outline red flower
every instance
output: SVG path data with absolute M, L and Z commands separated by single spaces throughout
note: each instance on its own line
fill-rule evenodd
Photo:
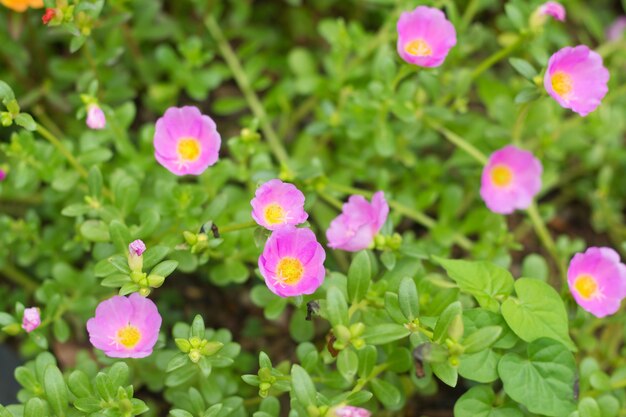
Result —
M 55 9 L 51 8 L 47 8 L 43 16 L 42 15 L 42 20 L 43 24 L 47 25 L 51 20 L 55 17 L 56 13 Z

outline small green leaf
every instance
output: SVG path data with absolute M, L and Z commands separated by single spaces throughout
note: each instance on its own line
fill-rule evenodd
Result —
M 441 381 L 448 385 L 452 387 L 456 387 L 458 380 L 458 373 L 457 368 L 452 367 L 447 361 L 443 362 L 437 362 L 431 364 L 433 372 Z
M 529 62 L 522 59 L 516 58 L 509 58 L 509 62 L 517 72 L 525 78 L 531 80 L 538 75 L 537 71 Z
M 29 131 L 34 131 L 37 129 L 37 125 L 33 118 L 30 114 L 26 113 L 19 113 L 15 119 L 15 123 Z
M 168 260 L 159 263 L 154 267 L 150 273 L 150 275 L 155 275 L 165 277 L 169 276 L 178 266 L 178 261 Z
M 294 364 L 291 371 L 292 381 L 292 391 L 299 403 L 305 408 L 311 405 L 316 405 L 316 391 L 315 386 L 308 373 L 301 366 Z
M 400 308 L 408 321 L 413 321 L 419 314 L 419 301 L 417 288 L 412 278 L 404 277 L 400 283 L 398 293 Z
M 40 417 L 47 416 L 46 407 L 44 403 L 41 399 L 35 397 L 31 398 L 26 402 L 24 410 L 24 417 Z
M 369 256 L 367 251 L 360 251 L 354 258 L 348 271 L 348 279 L 347 283 L 348 297 L 351 302 L 357 302 L 364 298 L 369 288 L 372 275 L 372 268 Z
M 92 393 L 91 389 L 91 384 L 89 381 L 89 379 L 85 373 L 79 370 L 74 370 L 70 375 L 68 379 L 68 386 L 70 390 L 76 397 L 81 398 L 89 397 Z
M 352 349 L 346 349 L 341 351 L 337 357 L 337 368 L 340 374 L 348 381 L 352 381 L 357 372 L 359 364 L 358 356 Z
M 438 319 L 433 334 L 433 341 L 439 343 L 443 342 L 448 336 L 452 326 L 459 326 L 459 318 L 461 318 L 460 324 L 462 327 L 462 306 L 460 302 L 456 301 L 448 306 L 442 313 Z
M 463 344 L 465 349 L 464 352 L 468 354 L 479 352 L 490 347 L 499 338 L 502 333 L 502 327 L 498 326 L 490 326 L 479 329 L 464 339 Z
M 327 290 L 327 305 L 328 319 L 333 326 L 342 325 L 347 326 L 349 321 L 348 316 L 348 310 L 347 303 L 342 292 L 337 287 L 333 286 Z
M 371 381 L 372 390 L 377 399 L 389 410 L 396 410 L 401 404 L 402 400 L 402 396 L 400 392 L 397 387 L 386 381 L 381 379 L 376 378 Z
M 384 344 L 407 337 L 411 332 L 403 325 L 391 323 L 386 323 L 384 324 L 367 326 L 363 336 L 364 340 L 369 344 L 378 345 Z
M 68 396 L 67 387 L 62 374 L 58 367 L 51 365 L 46 368 L 44 375 L 44 379 L 43 383 L 48 403 L 56 415 L 60 417 L 63 417 L 68 407 Z
M 90 168 L 88 176 L 88 184 L 89 192 L 92 197 L 96 199 L 100 199 L 102 194 L 103 183 L 103 179 L 102 174 L 99 168 L 95 165 Z
M 144 269 L 148 270 L 165 258 L 170 251 L 169 247 L 163 246 L 153 246 L 155 247 L 150 247 L 144 252 L 143 257 L 143 263 Z

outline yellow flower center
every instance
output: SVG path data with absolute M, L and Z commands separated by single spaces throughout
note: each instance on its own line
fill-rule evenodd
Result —
M 427 42 L 422 39 L 416 39 L 407 43 L 404 48 L 406 52 L 414 56 L 423 57 L 432 56 L 432 50 L 430 46 Z
M 128 324 L 128 325 L 118 330 L 117 334 L 116 341 L 125 347 L 125 348 L 130 349 L 137 345 L 137 344 L 141 339 L 141 334 L 137 327 Z
M 304 272 L 304 268 L 302 264 L 298 259 L 291 257 L 284 257 L 279 261 L 276 269 L 277 277 L 278 281 L 285 284 L 289 285 L 293 285 L 297 284 L 302 277 Z
M 558 95 L 563 97 L 569 94 L 573 90 L 573 85 L 571 76 L 561 71 L 557 71 L 552 75 L 551 80 L 552 88 Z
M 491 171 L 491 177 L 493 184 L 499 187 L 504 187 L 509 186 L 513 179 L 513 172 L 508 166 L 504 165 L 496 165 Z
M 183 138 L 178 141 L 177 146 L 177 152 L 180 158 L 185 161 L 191 162 L 196 160 L 200 156 L 201 150 L 200 144 L 198 140 L 194 138 Z
M 273 203 L 266 206 L 264 211 L 264 215 L 266 222 L 270 225 L 274 225 L 279 224 L 284 222 L 285 218 L 285 212 L 283 208 L 279 205 L 275 203 Z
M 595 296 L 598 290 L 598 286 L 597 282 L 594 277 L 588 274 L 580 274 L 576 279 L 574 283 L 574 288 L 583 299 L 587 300 Z

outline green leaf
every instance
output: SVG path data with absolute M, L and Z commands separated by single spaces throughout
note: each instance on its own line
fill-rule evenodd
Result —
M 75 408 L 86 413 L 93 413 L 97 411 L 101 410 L 101 401 L 99 398 L 91 397 L 86 397 L 84 398 L 79 398 L 73 403 Z
M 15 95 L 14 95 L 13 91 L 9 85 L 3 81 L 0 81 L 0 101 L 4 103 L 15 99 Z
M 400 308 L 399 297 L 397 294 L 388 291 L 385 295 L 385 301 L 384 303 L 385 309 L 389 315 L 395 322 L 399 324 L 403 324 L 407 323 L 407 319 Z
M 154 267 L 150 273 L 150 275 L 155 275 L 165 277 L 169 276 L 178 266 L 178 261 L 168 260 L 159 263 Z
M 539 280 L 527 278 L 520 278 L 515 283 L 516 298 L 509 298 L 502 305 L 502 314 L 510 328 L 524 341 L 529 342 L 545 337 L 560 341 L 573 351 L 576 351 L 576 347 L 570 338 L 568 331 L 568 323 L 567 314 L 563 303 L 558 293 L 548 284 Z
M 372 390 L 377 399 L 389 410 L 394 410 L 398 408 L 401 404 L 402 400 L 402 396 L 400 392 L 397 387 L 387 381 L 376 378 L 371 381 Z
M 169 247 L 163 246 L 153 246 L 155 247 L 150 247 L 144 252 L 143 257 L 143 263 L 144 269 L 148 270 L 165 258 L 170 251 Z
M 498 372 L 503 382 L 505 391 L 511 398 L 527 407 L 529 411 L 543 415 L 560 417 L 574 411 L 574 388 L 576 364 L 572 353 L 560 343 L 550 339 L 543 338 L 530 343 L 527 348 L 527 354 L 524 358 L 516 353 L 508 353 L 501 360 L 498 367 Z
M 360 251 L 354 258 L 348 271 L 347 283 L 348 299 L 352 302 L 357 302 L 364 298 L 369 288 L 372 275 L 372 268 L 369 256 L 367 251 Z
M 456 335 L 459 331 L 455 328 L 461 326 L 461 336 L 462 334 L 462 306 L 460 302 L 456 301 L 448 306 L 442 313 L 438 319 L 433 334 L 433 341 L 437 343 L 441 343 L 447 338 L 451 331 Z
M 198 314 L 194 317 L 190 330 L 190 337 L 197 337 L 203 339 L 205 336 L 205 324 L 202 316 Z
M 464 378 L 483 383 L 489 383 L 498 379 L 497 367 L 502 355 L 492 349 L 486 349 L 479 352 L 470 354 L 463 354 L 459 359 L 460 363 L 458 369 L 459 374 Z
M 432 363 L 431 366 L 434 374 L 443 382 L 448 385 L 452 387 L 456 387 L 458 380 L 458 372 L 456 368 L 451 366 L 447 361 L 441 362 Z
M 91 389 L 91 384 L 87 375 L 83 372 L 79 370 L 74 370 L 70 375 L 68 379 L 68 386 L 70 390 L 76 397 L 81 398 L 89 397 L 92 393 Z
M 498 298 L 507 296 L 512 293 L 514 281 L 512 276 L 507 270 L 488 262 L 475 262 L 459 260 L 447 260 L 436 257 L 434 259 L 445 268 L 450 278 L 454 280 L 462 291 L 473 295 L 482 307 L 494 312 L 499 312 L 499 306 Z
M 377 362 L 378 350 L 373 346 L 366 346 L 358 352 L 359 361 L 358 372 L 359 377 L 364 378 L 370 374 Z
M 359 364 L 358 356 L 352 349 L 346 349 L 341 351 L 337 357 L 337 368 L 340 374 L 348 381 L 352 381 L 357 372 Z
M 100 220 L 87 220 L 81 225 L 80 230 L 81 233 L 84 238 L 90 241 L 97 242 L 109 242 L 110 240 L 109 228 L 105 223 Z
M 111 381 L 112 386 L 115 387 L 126 385 L 129 377 L 129 369 L 128 365 L 124 362 L 117 362 L 108 369 L 108 375 Z
M 45 370 L 43 384 L 47 400 L 50 406 L 56 415 L 60 417 L 65 416 L 65 412 L 68 407 L 68 396 L 67 387 L 62 374 L 58 367 L 50 364 Z
M 101 281 L 101 285 L 105 287 L 114 288 L 118 288 L 132 282 L 128 275 L 120 274 L 114 274 L 109 276 L 108 276 Z
M 378 345 L 384 344 L 407 337 L 411 332 L 403 325 L 391 323 L 384 323 L 386 324 L 374 325 L 368 325 L 363 335 L 364 340 L 369 344 Z
M 19 113 L 15 119 L 15 123 L 29 131 L 34 131 L 37 129 L 37 125 L 35 121 L 31 115 L 27 113 Z
M 498 339 L 502 333 L 502 327 L 498 326 L 489 326 L 477 330 L 463 340 L 464 352 L 468 354 L 479 352 L 492 346 Z
M 496 396 L 491 387 L 487 386 L 478 386 L 473 387 L 459 398 L 454 407 L 454 417 L 523 417 L 523 414 L 515 405 L 509 404 L 498 406 Z
M 24 417 L 41 417 L 49 415 L 46 411 L 46 407 L 44 402 L 40 399 L 35 397 L 31 398 L 26 402 L 24 410 Z
M 109 233 L 113 242 L 117 248 L 118 252 L 124 253 L 128 253 L 128 246 L 131 241 L 131 236 L 127 226 L 119 220 L 113 220 L 109 225 Z
M 68 324 L 65 320 L 59 318 L 53 322 L 53 334 L 57 341 L 64 343 L 69 339 L 70 335 L 70 328 Z
M 88 176 L 88 186 L 90 195 L 94 198 L 99 199 L 101 198 L 103 185 L 103 179 L 102 174 L 99 168 L 95 165 L 90 168 Z
M 400 283 L 398 293 L 399 303 L 401 311 L 408 321 L 413 321 L 419 314 L 419 300 L 417 288 L 412 278 L 404 277 Z
M 538 75 L 537 71 L 529 62 L 522 59 L 516 58 L 509 58 L 509 62 L 517 72 L 525 78 L 532 81 L 534 77 Z
M 585 397 L 579 402 L 578 407 L 579 417 L 605 417 L 601 413 L 600 407 L 595 399 L 590 397 Z
M 299 403 L 305 408 L 311 405 L 316 405 L 316 391 L 315 386 L 308 373 L 301 366 L 294 364 L 291 371 L 292 381 L 292 391 Z
M 32 392 L 36 392 L 40 387 L 40 385 L 34 373 L 30 369 L 23 366 L 19 366 L 21 367 L 16 368 L 14 374 L 16 381 L 23 387 L 27 390 Z
M 328 289 L 327 294 L 327 305 L 328 319 L 333 326 L 342 325 L 347 326 L 349 322 L 347 302 L 346 301 L 343 294 L 339 288 L 333 286 Z

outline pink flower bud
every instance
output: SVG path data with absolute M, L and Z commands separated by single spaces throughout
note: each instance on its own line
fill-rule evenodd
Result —
M 140 256 L 145 252 L 146 248 L 146 247 L 143 241 L 139 239 L 136 240 L 129 244 L 129 251 L 131 255 Z
M 104 113 L 100 107 L 96 104 L 92 104 L 88 106 L 86 125 L 91 129 L 98 130 L 106 128 L 106 118 Z
M 40 309 L 36 307 L 32 307 L 24 310 L 22 325 L 22 327 L 25 331 L 29 333 L 38 328 L 41 323 L 40 314 Z

